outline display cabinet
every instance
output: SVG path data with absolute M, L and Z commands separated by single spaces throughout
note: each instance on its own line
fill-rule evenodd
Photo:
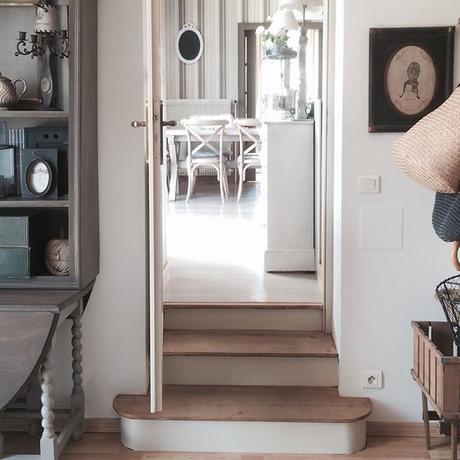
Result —
M 2 196 L 0 183 L 0 241 L 0 266 L 3 260 L 3 248 L 13 243 L 2 240 L 2 220 L 2 216 L 27 214 L 34 210 L 41 215 L 40 242 L 36 257 L 41 257 L 42 261 L 32 261 L 29 276 L 17 276 L 13 273 L 0 276 L 0 288 L 29 289 L 83 289 L 97 276 L 99 265 L 98 206 L 97 126 L 97 3 L 93 0 L 59 0 L 47 7 L 56 10 L 54 19 L 49 19 L 47 23 L 57 22 L 50 33 L 34 32 L 40 28 L 35 2 L 0 0 L 0 73 L 12 82 L 19 78 L 25 80 L 26 90 L 23 98 L 0 109 L 0 143 L 14 148 L 16 191 L 10 196 Z M 48 269 L 45 262 L 48 243 L 61 239 L 67 244 L 64 263 L 69 266 L 58 276 Z M 23 82 L 16 82 L 16 90 L 19 96 L 24 86 Z M 0 79 L 0 108 L 2 105 L 2 90 L 5 86 Z M 32 51 L 35 41 L 39 50 L 35 57 Z M 0 178 L 2 178 L 2 153 L 0 149 Z M 52 85 L 51 96 L 45 92 Z M 8 218 L 3 221 L 8 228 Z M 43 193 L 49 184 L 48 193 Z
M 84 397 L 82 383 L 82 337 L 81 318 L 90 297 L 99 269 L 97 75 L 97 0 L 0 0 L 0 374 L 0 459 L 2 455 L 2 429 L 7 431 L 9 418 L 22 416 L 26 424 L 41 419 L 40 452 L 36 458 L 54 460 L 58 458 L 70 438 L 80 439 L 84 415 Z M 64 424 L 56 435 L 55 427 L 54 390 L 61 382 L 55 381 L 51 353 L 56 332 L 67 320 L 71 321 L 72 365 L 73 388 Z

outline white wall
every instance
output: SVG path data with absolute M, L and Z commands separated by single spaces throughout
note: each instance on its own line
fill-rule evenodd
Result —
M 341 292 L 335 292 L 342 310 L 336 317 L 335 326 L 341 350 L 340 381 L 341 392 L 345 395 L 367 395 L 375 402 L 374 420 L 409 420 L 420 421 L 420 392 L 410 376 L 412 345 L 411 320 L 432 320 L 443 319 L 442 310 L 433 296 L 434 286 L 445 277 L 455 273 L 449 262 L 449 246 L 438 240 L 431 227 L 431 215 L 434 195 L 410 181 L 397 170 L 392 159 L 391 146 L 397 134 L 368 134 L 368 36 L 370 27 L 442 26 L 455 25 L 460 14 L 460 0 L 388 0 L 384 2 L 376 0 L 338 0 L 343 11 L 344 26 L 343 35 L 343 64 L 343 74 L 337 72 L 338 87 L 343 86 L 337 106 L 344 105 L 336 120 L 340 123 L 337 142 L 339 188 L 343 196 L 336 201 L 339 207 L 337 215 L 341 220 L 342 238 L 336 249 L 341 257 L 341 279 L 335 284 L 341 287 Z M 381 207 L 385 205 L 404 209 L 403 250 L 359 250 L 359 215 L 361 206 Z M 362 174 L 377 174 L 382 176 L 382 193 L 378 195 L 358 195 L 357 190 L 357 177 Z M 361 371 L 379 369 L 384 371 L 385 388 L 380 391 L 363 391 L 360 382 Z M 456 73 L 455 84 L 459 81 L 459 60 L 460 44 L 457 37 Z M 393 222 L 382 222 L 384 228 L 391 228 Z
M 129 122 L 143 119 L 143 61 L 142 0 L 99 0 L 99 95 L 99 173 L 101 269 L 95 288 L 83 320 L 83 370 L 87 417 L 115 417 L 112 407 L 113 398 L 120 393 L 144 393 L 147 387 L 147 373 L 145 307 L 145 237 L 144 152 L 143 131 L 132 129 Z M 62 403 L 65 392 L 71 388 L 69 361 L 68 328 L 59 333 L 56 341 L 58 380 L 60 386 L 58 403 Z
M 337 247 L 341 260 L 342 275 L 337 286 L 342 286 L 335 304 L 342 307 L 335 319 L 341 351 L 340 387 L 343 395 L 369 395 L 375 402 L 374 420 L 420 420 L 419 393 L 410 376 L 412 340 L 410 322 L 414 319 L 443 319 L 440 309 L 433 297 L 434 284 L 454 271 L 449 266 L 449 247 L 436 239 L 431 229 L 430 218 L 433 195 L 408 180 L 395 168 L 391 156 L 391 144 L 396 134 L 367 134 L 368 78 L 368 27 L 454 24 L 460 12 L 460 0 L 437 0 L 435 9 L 432 0 L 339 0 L 345 19 L 343 34 L 343 72 L 336 73 L 344 90 L 336 92 L 339 124 L 337 146 L 342 163 L 337 163 L 343 199 L 338 201 L 337 223 L 343 234 L 342 245 Z M 130 120 L 143 118 L 142 0 L 99 0 L 99 118 L 100 130 L 99 153 L 101 241 L 101 273 L 83 322 L 84 344 L 84 373 L 87 417 L 113 417 L 112 400 L 117 393 L 143 393 L 146 387 L 144 252 L 144 222 L 143 147 L 142 132 L 129 128 Z M 358 222 L 360 206 L 385 206 L 404 207 L 404 249 L 400 251 L 363 251 L 358 248 Z M 381 196 L 362 196 L 357 194 L 356 183 L 359 174 L 381 174 L 383 187 Z M 360 374 L 363 369 L 382 369 L 385 373 L 385 390 L 368 392 L 361 389 Z M 57 337 L 58 359 L 57 368 L 69 389 L 67 330 Z

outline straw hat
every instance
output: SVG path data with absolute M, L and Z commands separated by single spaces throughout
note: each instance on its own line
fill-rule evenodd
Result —
M 436 110 L 425 117 L 393 144 L 393 156 L 399 168 L 407 175 L 424 187 L 436 192 L 451 193 L 460 192 L 460 88 L 457 88 L 448 100 Z

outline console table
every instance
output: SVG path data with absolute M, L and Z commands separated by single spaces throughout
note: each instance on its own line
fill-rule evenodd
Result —
M 0 291 L 0 418 L 6 419 L 10 416 L 29 418 L 34 415 L 42 416 L 41 424 L 43 429 L 40 444 L 40 455 L 27 457 L 45 460 L 56 460 L 71 437 L 78 441 L 82 435 L 82 426 L 84 418 L 84 394 L 82 386 L 82 345 L 81 318 L 93 287 L 93 282 L 84 289 L 73 291 Z M 50 358 L 54 334 L 67 318 L 72 321 L 72 371 L 73 389 L 70 399 L 70 407 L 66 414 L 69 418 L 67 423 L 58 436 L 54 428 L 54 389 L 53 368 Z M 5 407 L 38 373 L 40 377 L 41 401 L 42 407 L 38 414 L 26 410 L 9 414 Z M 0 432 L 0 459 L 3 452 L 3 439 Z M 6 457 L 20 459 L 23 455 Z

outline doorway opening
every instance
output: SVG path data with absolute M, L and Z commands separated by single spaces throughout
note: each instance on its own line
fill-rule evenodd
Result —
M 280 8 L 277 1 L 239 2 L 202 2 L 194 0 L 162 1 L 162 116 L 167 125 L 163 132 L 164 224 L 164 305 L 197 304 L 324 304 L 324 227 L 325 131 L 324 116 L 325 90 L 323 69 L 325 65 L 325 8 L 315 11 Z M 303 96 L 304 108 L 299 112 L 299 99 Z M 303 75 L 302 59 L 307 70 Z

